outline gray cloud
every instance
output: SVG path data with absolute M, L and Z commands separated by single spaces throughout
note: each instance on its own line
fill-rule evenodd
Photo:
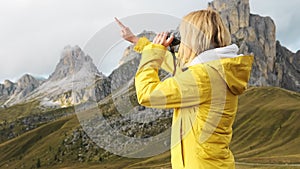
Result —
M 15 80 L 25 73 L 30 73 L 34 75 L 49 75 L 54 69 L 59 60 L 61 51 L 67 44 L 83 47 L 88 40 L 99 30 L 112 22 L 114 16 L 121 18 L 136 14 L 147 13 L 159 13 L 172 15 L 180 18 L 191 11 L 206 8 L 208 0 L 195 0 L 191 1 L 173 0 L 121 0 L 92 0 L 88 1 L 80 0 L 66 0 L 62 1 L 56 0 L 45 0 L 41 1 L 27 0 L 4 0 L 0 2 L 0 38 L 0 56 L 1 60 L 0 65 L 0 83 L 5 79 Z M 251 4 L 251 12 L 271 16 L 275 21 L 277 25 L 277 36 L 280 41 L 291 49 L 296 50 L 299 46 L 298 25 L 297 18 L 299 18 L 300 14 L 296 7 L 300 5 L 298 0 L 281 1 L 265 0 L 250 0 Z

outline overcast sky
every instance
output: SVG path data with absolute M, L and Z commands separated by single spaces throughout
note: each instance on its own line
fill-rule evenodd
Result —
M 133 15 L 147 13 L 156 13 L 174 16 L 180 18 L 191 11 L 201 9 L 207 7 L 208 0 L 150 0 L 82 0 L 0 0 L 0 55 L 1 59 L 0 66 L 0 84 L 5 79 L 9 79 L 15 81 L 25 73 L 29 73 L 35 76 L 47 76 L 53 72 L 60 58 L 60 54 L 63 48 L 67 45 L 78 45 L 83 48 L 88 41 L 100 30 L 113 22 L 113 17 L 116 16 L 122 19 Z M 277 38 L 285 46 L 294 52 L 300 49 L 299 23 L 300 10 L 296 8 L 300 6 L 300 0 L 287 0 L 283 1 L 265 0 L 250 0 L 251 13 L 259 14 L 262 16 L 271 16 L 277 25 Z

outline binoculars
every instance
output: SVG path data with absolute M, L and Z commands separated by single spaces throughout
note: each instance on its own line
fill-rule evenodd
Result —
M 174 36 L 174 38 L 170 45 L 169 45 L 171 48 L 180 44 L 181 42 L 179 38 Z M 168 34 L 167 38 L 169 38 L 171 34 Z

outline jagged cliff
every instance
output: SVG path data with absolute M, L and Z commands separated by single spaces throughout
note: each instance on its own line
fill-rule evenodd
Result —
M 240 53 L 244 53 L 246 54 L 253 53 L 255 57 L 255 61 L 253 66 L 252 75 L 250 81 L 250 85 L 259 86 L 276 86 L 296 91 L 300 91 L 299 58 L 299 54 L 294 54 L 284 47 L 281 46 L 276 40 L 276 27 L 274 21 L 269 17 L 262 17 L 258 15 L 251 14 L 250 11 L 249 0 L 215 0 L 209 4 L 209 7 L 219 12 L 229 29 L 232 36 L 233 43 L 237 43 L 240 47 Z
M 78 73 L 82 73 L 95 74 L 101 75 L 97 68 L 94 64 L 91 57 L 90 56 L 85 54 L 79 46 L 76 46 L 72 47 L 69 45 L 65 47 L 64 48 L 61 54 L 61 58 L 54 71 L 50 76 L 48 80 L 46 81 L 55 81 L 63 79 L 69 76 L 79 75 L 78 74 Z
M 61 106 L 68 106 L 80 103 L 95 98 L 95 81 L 98 79 L 104 79 L 106 78 L 103 74 L 99 72 L 97 68 L 94 64 L 92 58 L 88 55 L 85 54 L 79 46 L 66 46 L 63 50 L 61 54 L 61 58 L 54 71 L 43 85 L 38 88 L 29 98 L 37 98 L 35 97 L 43 98 L 47 97 L 47 102 L 53 102 L 57 103 Z
M 37 88 L 40 86 L 43 81 L 39 80 L 28 74 L 25 74 L 19 79 L 15 85 L 16 87 L 13 93 L 10 97 L 6 102 L 7 103 L 14 102 L 18 100 L 22 99 L 26 97 Z
M 293 53 L 283 46 L 282 47 L 279 41 L 277 41 L 276 45 L 276 49 L 275 74 L 278 75 L 279 82 L 279 86 L 288 89 L 300 92 L 300 51 L 296 52 L 298 53 Z
M 5 80 L 3 84 L 0 84 L 0 105 L 2 105 L 8 100 L 11 95 L 13 95 L 13 94 L 16 89 L 16 84 L 15 84 L 12 82 L 8 80 Z M 5 107 L 4 105 L 3 107 Z
M 0 84 L 0 95 L 4 97 L 5 96 L 9 96 L 13 94 L 16 89 L 16 84 L 8 80 L 5 80 L 3 84 Z
M 38 79 L 28 74 L 24 74 L 16 83 L 10 82 L 12 81 L 6 80 L 5 79 L 4 84 L 0 84 L 0 105 L 6 103 L 13 102 L 17 100 L 22 99 L 26 97 L 43 83 L 43 80 Z

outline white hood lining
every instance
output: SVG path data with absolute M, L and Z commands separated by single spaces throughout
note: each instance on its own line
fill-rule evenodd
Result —
M 203 52 L 192 60 L 187 66 L 192 66 L 194 65 L 203 63 L 215 60 L 218 60 L 224 58 L 233 58 L 241 56 L 244 56 L 242 55 L 238 55 L 237 53 L 239 50 L 238 46 L 235 44 L 233 44 L 225 47 L 217 48 L 209 50 Z

